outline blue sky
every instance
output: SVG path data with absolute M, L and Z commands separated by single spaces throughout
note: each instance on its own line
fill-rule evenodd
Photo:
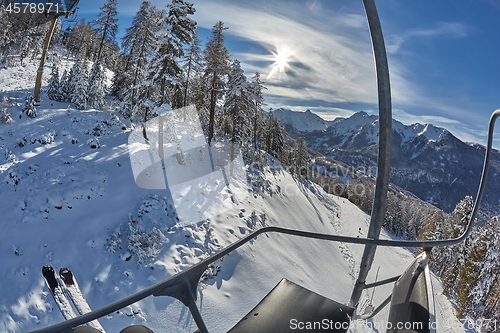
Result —
M 226 45 L 232 56 L 240 60 L 246 73 L 249 77 L 256 71 L 262 72 L 267 84 L 266 101 L 269 107 L 284 107 L 299 111 L 309 109 L 327 119 L 348 115 L 360 110 L 377 113 L 377 99 L 375 75 L 369 34 L 362 1 L 340 0 L 259 0 L 245 1 L 223 0 L 192 1 L 197 11 L 194 18 L 198 23 L 200 38 L 205 42 L 212 26 L 220 19 L 229 28 L 226 32 Z M 492 111 L 500 106 L 500 19 L 500 2 L 496 0 L 385 0 L 377 2 L 388 53 L 393 101 L 393 117 L 405 123 L 430 123 L 445 127 L 462 140 L 484 143 L 488 121 Z M 132 18 L 139 7 L 141 1 L 119 0 L 120 30 L 129 26 Z M 78 17 L 94 18 L 105 1 L 80 2 Z M 268 79 L 277 55 L 288 59 L 285 72 L 277 71 Z M 150 1 L 162 9 L 169 0 Z

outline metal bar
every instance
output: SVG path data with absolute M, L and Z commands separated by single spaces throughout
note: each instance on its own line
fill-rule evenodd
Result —
M 189 308 L 192 316 L 200 332 L 201 333 L 208 333 L 208 330 L 199 310 L 196 304 L 196 284 L 193 291 L 192 286 L 188 283 L 187 285 L 190 302 L 189 304 Z
M 431 241 L 410 241 L 390 240 L 361 238 L 322 234 L 310 232 L 271 226 L 260 229 L 239 240 L 217 253 L 201 261 L 197 264 L 169 278 L 123 299 L 115 302 L 86 314 L 62 323 L 56 324 L 46 328 L 33 331 L 33 333 L 56 333 L 63 332 L 69 328 L 77 326 L 99 318 L 132 304 L 154 294 L 161 294 L 164 290 L 181 282 L 187 277 L 194 276 L 206 268 L 209 264 L 214 262 L 245 244 L 260 234 L 273 232 L 292 235 L 309 238 L 357 244 L 369 244 L 382 246 L 405 247 L 418 247 L 429 248 L 441 246 L 448 246 L 457 244 L 461 242 L 469 235 L 483 195 L 487 177 L 491 155 L 493 136 L 493 132 L 496 120 L 500 115 L 500 109 L 498 109 L 491 115 L 486 152 L 482 175 L 475 203 L 468 226 L 462 235 L 454 239 Z
M 398 280 L 400 276 L 401 275 L 397 276 L 380 281 L 369 284 L 365 284 L 364 289 L 367 289 L 376 287 L 394 282 Z
M 40 61 L 39 67 L 37 71 L 37 75 L 35 84 L 34 97 L 35 102 L 40 102 L 40 94 L 43 74 L 43 70 L 46 57 L 48 50 L 56 24 L 58 19 L 58 15 L 55 15 L 53 18 L 46 37 L 45 42 Z
M 387 194 L 389 182 L 391 149 L 392 141 L 392 112 L 390 83 L 388 63 L 382 29 L 374 0 L 363 0 L 366 14 L 370 30 L 376 69 L 378 93 L 379 117 L 379 144 L 377 174 L 375 193 L 369 229 L 368 234 L 368 238 L 376 239 L 379 238 L 386 209 Z M 369 271 L 370 271 L 376 251 L 376 245 L 368 244 L 365 247 L 361 261 L 359 274 L 350 300 L 348 305 L 353 306 L 358 303 Z

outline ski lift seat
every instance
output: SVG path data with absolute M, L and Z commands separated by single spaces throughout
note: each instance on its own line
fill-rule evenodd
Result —
M 388 321 L 391 328 L 387 330 L 387 333 L 431 333 L 435 332 L 435 314 L 433 293 L 428 264 L 428 259 L 426 253 L 422 252 L 414 261 L 397 281 L 393 289 L 390 309 Z
M 233 333 L 261 333 L 294 332 L 309 327 L 313 329 L 307 329 L 308 332 L 324 332 L 325 328 L 329 332 L 347 332 L 354 309 L 320 295 L 283 278 L 261 301 L 257 306 L 253 309 L 228 332 Z

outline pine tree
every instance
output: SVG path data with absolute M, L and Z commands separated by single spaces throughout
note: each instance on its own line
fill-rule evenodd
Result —
M 201 41 L 195 34 L 194 37 L 193 42 L 190 44 L 185 53 L 184 62 L 182 69 L 184 73 L 184 76 L 182 84 L 183 88 L 183 101 L 182 105 L 183 107 L 187 106 L 195 101 L 195 93 L 193 93 L 196 87 L 196 81 L 200 76 L 202 72 L 203 65 L 203 61 L 201 49 Z
M 12 23 L 9 16 L 5 11 L 5 8 L 2 6 L 0 6 L 0 51 L 4 51 L 2 53 L 6 52 L 6 47 L 10 42 L 11 31 L 11 27 Z M 1 64 L 2 60 L 0 57 L 0 62 Z
M 34 96 L 27 93 L 26 94 L 25 99 L 25 103 L 23 108 L 22 111 L 23 112 L 30 118 L 35 118 L 37 114 L 36 109 L 35 103 Z
M 264 135 L 264 144 L 266 152 L 267 152 L 274 157 L 280 159 L 282 155 L 284 149 L 285 143 L 285 131 L 281 123 L 273 114 L 271 109 L 267 114 L 265 134 Z
M 297 172 L 298 175 L 307 178 L 307 173 L 309 162 L 309 155 L 307 147 L 305 142 L 305 138 L 304 133 L 301 133 L 297 139 L 296 142 L 295 160 L 296 162 L 295 164 Z
M 249 118 L 248 114 L 252 107 L 250 85 L 246 78 L 238 60 L 234 60 L 231 66 L 231 71 L 228 76 L 227 91 L 225 98 L 224 110 L 226 123 L 226 134 L 230 136 L 230 139 L 233 144 L 239 144 L 249 141 L 250 134 L 249 127 Z
M 4 96 L 0 98 L 0 124 L 9 124 L 13 122 L 13 119 L 11 113 L 11 105 L 7 96 Z
M 162 16 L 162 12 L 157 10 L 149 1 L 144 1 L 132 22 L 132 25 L 127 30 L 122 42 L 122 47 L 123 51 L 122 56 L 124 66 L 122 70 L 116 71 L 113 80 L 113 91 L 120 99 L 124 101 L 124 112 L 129 115 L 138 101 L 138 92 L 139 86 L 143 83 L 146 78 L 148 65 L 157 47 L 157 40 L 156 33 L 160 30 L 160 25 L 159 21 Z
M 498 307 L 498 303 L 500 299 L 500 294 L 494 292 L 500 287 L 498 276 L 500 275 L 500 264 L 498 259 L 500 255 L 500 236 L 499 238 L 500 226 L 497 216 L 495 217 L 486 224 L 480 227 L 478 240 L 475 253 L 480 255 L 478 259 L 481 265 L 476 284 L 470 292 L 470 308 L 468 314 L 476 318 L 500 319 L 500 311 Z
M 146 81 L 144 85 L 140 85 L 137 89 L 137 98 L 135 104 L 130 104 L 131 109 L 131 113 L 134 120 L 142 120 L 144 137 L 146 138 L 146 133 L 145 126 L 146 122 L 154 117 L 153 111 L 157 106 L 155 102 L 151 96 L 151 91 L 152 90 L 148 89 L 149 85 Z M 123 103 L 130 103 L 130 95 L 128 95 Z
M 214 25 L 211 36 L 206 46 L 204 53 L 205 62 L 206 66 L 204 76 L 208 80 L 204 81 L 209 83 L 210 101 L 209 100 L 208 139 L 208 144 L 211 144 L 213 138 L 215 133 L 215 121 L 216 105 L 221 98 L 222 100 L 226 85 L 226 78 L 229 72 L 229 62 L 230 60 L 229 53 L 224 44 L 225 38 L 223 32 L 226 28 L 221 20 Z
M 101 37 L 97 55 L 95 60 L 100 61 L 103 48 L 106 41 L 112 43 L 114 42 L 118 30 L 118 26 L 117 24 L 118 20 L 116 17 L 118 14 L 116 7 L 117 7 L 117 0 L 108 0 L 100 9 L 101 11 L 98 16 L 94 23 L 97 27 L 97 31 Z
M 99 37 L 96 30 L 92 28 L 91 24 L 82 19 L 75 25 L 65 44 L 67 49 L 75 56 L 78 58 L 92 59 L 97 52 L 96 48 L 97 48 L 96 42 Z
M 262 136 L 263 130 L 264 113 L 262 108 L 264 104 L 263 90 L 267 89 L 261 80 L 259 72 L 256 72 L 252 78 L 252 80 L 250 88 L 252 96 L 251 99 L 253 100 L 252 111 L 252 121 L 251 125 L 252 139 L 252 143 L 256 151 L 260 149 L 259 143 L 263 140 Z
M 164 28 L 159 35 L 159 46 L 153 58 L 148 72 L 149 82 L 157 89 L 155 92 L 158 106 L 168 102 L 174 108 L 181 107 L 183 102 L 183 92 L 182 88 L 183 76 L 183 72 L 179 61 L 184 55 L 184 45 L 193 43 L 196 27 L 196 22 L 187 16 L 195 14 L 194 5 L 183 0 L 172 0 L 171 4 L 167 5 L 167 14 L 161 24 Z
M 485 235 L 477 235 L 477 229 L 475 228 L 474 232 L 465 240 L 469 245 L 463 259 L 463 266 L 458 266 L 458 276 L 455 277 L 455 281 L 453 293 L 456 293 L 457 315 L 460 318 L 464 317 L 473 310 L 471 290 L 477 286 L 482 263 L 485 259 L 487 250 Z
M 68 85 L 70 89 L 70 93 L 69 97 L 71 103 L 75 104 L 75 108 L 82 110 L 86 108 L 88 96 L 88 72 L 86 60 L 79 59 L 74 65 L 71 70 Z
M 0 57 L 13 63 L 14 59 L 19 60 L 22 64 L 25 58 L 27 58 L 31 55 L 31 61 L 40 51 L 40 46 L 43 41 L 39 36 L 46 34 L 49 22 L 44 15 L 34 15 L 30 13 L 12 13 L 6 12 L 4 7 L 0 5 Z M 8 57 L 14 55 L 16 57 Z
M 460 283 L 460 279 L 457 278 L 461 269 L 465 266 L 467 251 L 470 247 L 471 237 L 468 237 L 465 241 L 452 247 L 445 247 L 440 258 L 447 263 L 443 270 L 443 274 L 442 278 L 445 286 L 444 293 L 448 295 L 454 295 Z M 472 197 L 467 196 L 458 203 L 452 214 L 454 222 L 450 221 L 448 222 L 454 227 L 450 238 L 457 238 L 463 233 L 472 213 L 473 203 Z
M 118 100 L 123 101 L 126 95 L 131 88 L 130 61 L 130 57 L 127 55 L 122 53 L 120 56 L 120 60 L 117 66 L 113 76 L 110 91 L 112 95 L 118 98 Z
M 59 83 L 59 91 L 58 93 L 60 97 L 60 101 L 66 102 L 70 101 L 70 83 L 69 81 L 70 73 L 65 69 Z
M 51 75 L 51 76 L 48 83 L 48 87 L 47 94 L 49 99 L 56 101 L 61 101 L 60 88 L 60 83 L 58 67 L 54 63 L 53 65 Z
M 93 65 L 91 71 L 89 82 L 88 91 L 88 102 L 89 106 L 95 109 L 99 109 L 106 105 L 106 103 L 104 99 L 106 94 L 105 75 L 102 67 L 97 60 Z

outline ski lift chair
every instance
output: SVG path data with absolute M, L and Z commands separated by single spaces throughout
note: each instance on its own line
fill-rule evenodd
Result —
M 345 305 L 326 298 L 285 279 L 281 280 L 273 290 L 228 332 L 235 333 L 259 333 L 296 331 L 291 327 L 293 318 L 300 322 L 317 322 L 326 319 L 332 326 L 331 332 L 347 332 L 349 323 L 354 319 L 370 319 L 390 303 L 387 333 L 436 333 L 433 294 L 428 265 L 428 253 L 432 247 L 454 245 L 464 241 L 471 231 L 483 194 L 491 155 L 494 124 L 500 113 L 500 109 L 496 110 L 491 117 L 485 158 L 481 180 L 470 220 L 463 234 L 455 239 L 432 241 L 414 241 L 384 240 L 379 238 L 381 227 L 385 212 L 389 175 L 389 168 L 392 128 L 391 99 L 389 80 L 389 73 L 382 32 L 374 0 L 363 0 L 371 34 L 376 66 L 379 103 L 379 146 L 378 171 L 372 215 L 367 239 L 316 233 L 272 226 L 268 226 L 257 230 L 197 264 L 165 280 L 116 302 L 70 320 L 42 329 L 32 333 L 49 333 L 72 332 L 73 328 L 114 312 L 152 295 L 174 297 L 188 307 L 198 328 L 197 332 L 206 333 L 208 330 L 196 304 L 197 285 L 202 275 L 211 264 L 250 241 L 260 234 L 273 232 L 301 237 L 365 245 L 360 271 L 349 303 Z M 374 283 L 366 284 L 366 278 L 371 266 L 377 246 L 408 247 L 425 249 L 406 270 L 402 275 Z M 391 295 L 370 313 L 363 315 L 357 314 L 356 310 L 363 290 L 395 282 Z M 324 328 L 306 330 L 310 332 L 323 332 Z

